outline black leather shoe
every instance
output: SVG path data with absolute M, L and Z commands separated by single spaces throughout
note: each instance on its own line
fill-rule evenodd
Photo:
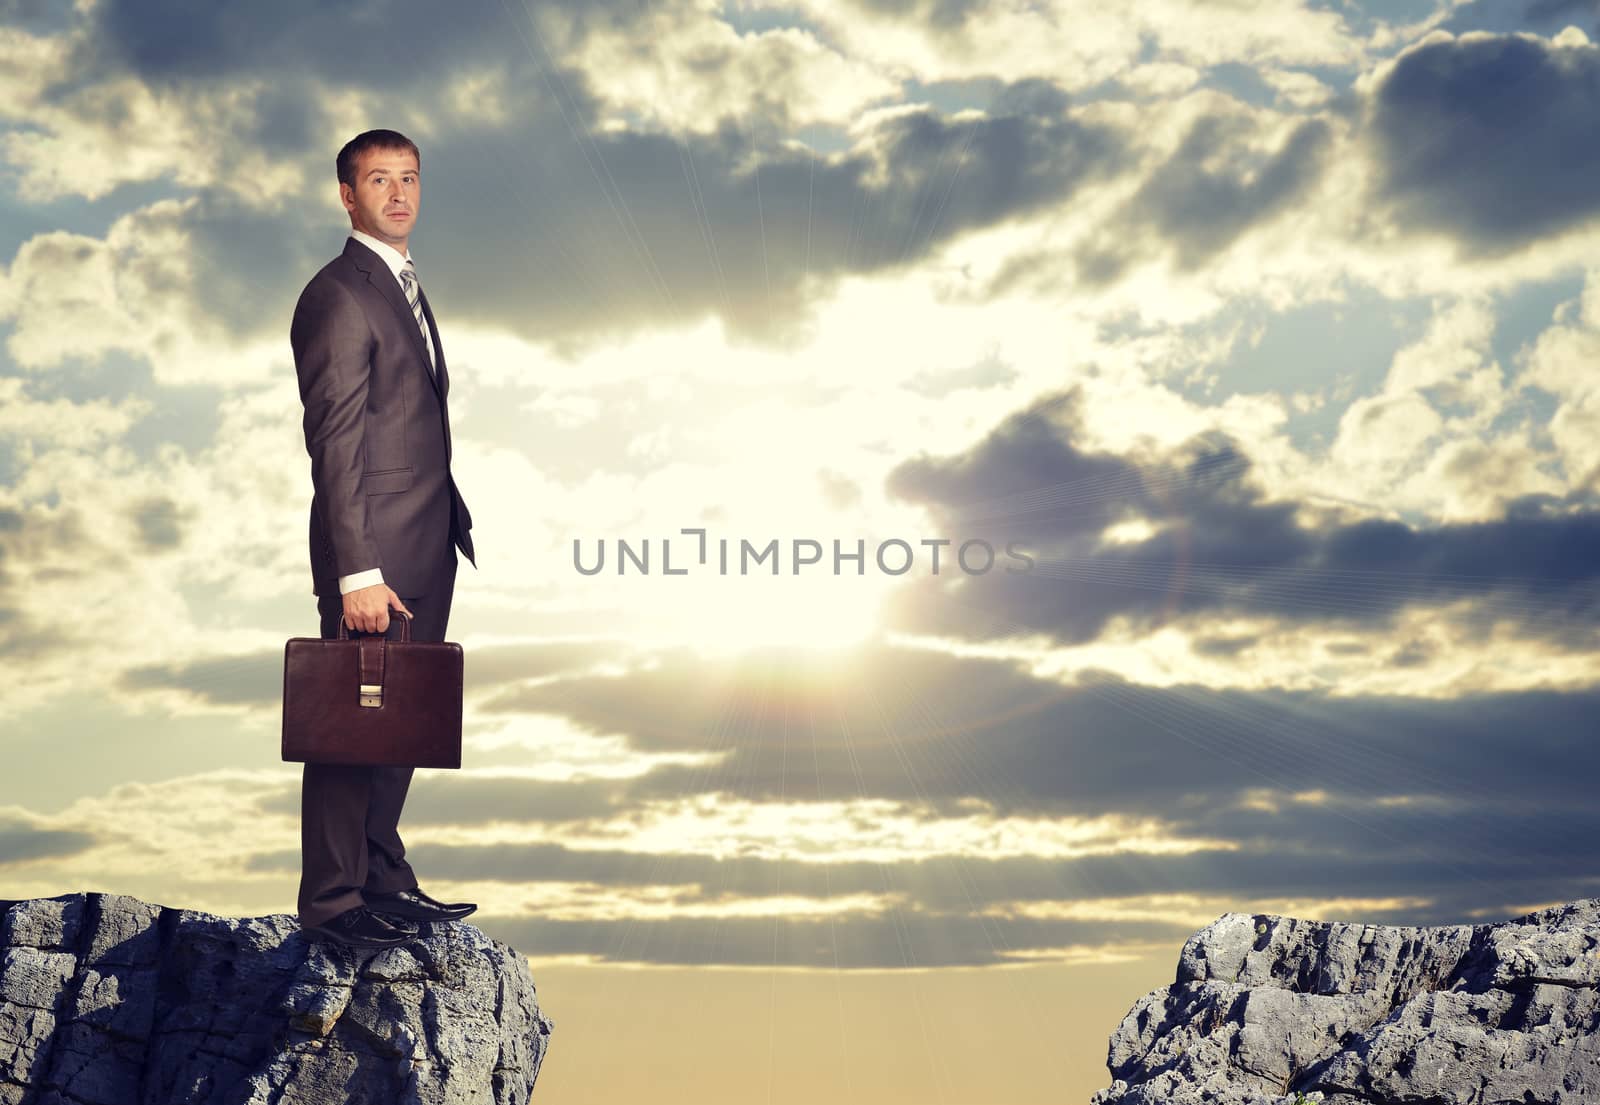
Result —
M 475 903 L 465 902 L 447 903 L 436 900 L 418 888 L 384 894 L 367 893 L 365 897 L 368 907 L 384 914 L 421 921 L 447 921 L 458 920 L 474 912 L 477 907 Z
M 362 906 L 354 907 L 319 925 L 305 926 L 302 930 L 308 940 L 332 942 L 360 948 L 388 948 L 406 943 L 410 936 Z
M 414 921 L 396 914 L 389 913 L 381 909 L 369 905 L 367 908 L 369 912 L 378 917 L 408 938 L 416 937 L 419 933 L 419 925 Z

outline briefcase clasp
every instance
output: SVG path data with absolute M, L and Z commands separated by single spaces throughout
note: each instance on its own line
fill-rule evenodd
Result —
M 361 639 L 358 654 L 358 704 L 362 707 L 382 707 L 382 701 L 386 651 L 385 639 L 378 637 L 369 637 Z

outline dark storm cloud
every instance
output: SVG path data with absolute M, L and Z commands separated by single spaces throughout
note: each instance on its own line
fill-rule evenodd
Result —
M 29 563 L 52 579 L 79 578 L 98 568 L 123 569 L 128 561 L 118 551 L 98 548 L 86 525 L 81 511 L 67 507 L 51 509 L 48 504 L 42 503 L 20 510 L 0 507 L 0 576 L 0 585 L 15 584 L 10 575 L 19 563 Z M 86 563 L 96 557 L 103 558 L 93 565 Z
M 967 121 L 924 110 L 880 123 L 874 151 L 827 157 L 792 147 L 759 152 L 759 170 L 748 166 L 757 153 L 744 129 L 730 121 L 715 135 L 679 138 L 637 133 L 574 137 L 552 117 L 530 123 L 528 135 L 458 131 L 430 144 L 424 155 L 424 210 L 414 244 L 431 298 L 454 318 L 504 325 L 534 340 L 572 338 L 648 321 L 679 324 L 715 312 L 746 332 L 777 333 L 805 311 L 802 282 L 907 265 L 958 233 L 998 223 L 1063 199 L 1087 179 L 1108 172 L 1118 159 L 1120 142 L 1111 132 L 1063 118 L 1014 113 Z M 223 216 L 202 233 L 212 256 L 234 257 L 236 220 Z M 260 237 L 282 232 L 282 224 L 250 215 Z M 298 268 L 283 277 L 298 295 Z M 1022 98 L 1031 105 L 1049 101 L 1035 91 Z
M 62 18 L 62 6 L 52 0 L 0 0 L 0 24 L 25 29 L 35 34 L 59 30 Z
M 141 227 L 149 235 L 170 231 L 187 236 L 191 244 L 187 253 L 188 297 L 206 313 L 225 319 L 241 336 L 282 331 L 285 354 L 288 350 L 288 323 L 300 292 L 311 276 L 344 247 L 342 237 L 329 231 L 337 223 L 328 213 L 336 190 L 330 156 L 321 202 L 304 197 L 285 197 L 285 210 L 253 207 L 217 191 L 198 192 L 191 205 L 181 210 L 140 213 Z M 342 233 L 348 235 L 348 217 Z
M 1087 238 L 1073 259 L 1077 279 L 1092 286 L 1114 282 L 1130 264 L 1169 248 L 1179 269 L 1192 271 L 1219 254 L 1253 228 L 1272 220 L 1306 194 L 1327 167 L 1334 133 L 1327 119 L 1313 118 L 1300 122 L 1276 150 L 1264 155 L 1253 147 L 1256 122 L 1234 116 L 1208 115 L 1195 120 L 1176 150 L 1157 166 L 1111 222 Z M 1048 253 L 1023 251 L 1006 263 L 990 285 L 991 293 L 1000 293 L 1021 282 L 1048 277 L 1053 269 Z
M 1402 811 L 1392 819 L 1374 819 L 1366 808 L 1296 804 L 1280 793 L 1281 812 L 1231 806 L 1198 824 L 1226 847 L 1202 846 L 1176 855 L 1134 851 L 1064 858 L 939 854 L 885 864 L 853 859 L 814 862 L 749 856 L 718 858 L 702 855 L 571 848 L 558 843 L 407 846 L 413 861 L 447 879 L 517 883 L 559 882 L 618 888 L 672 888 L 674 901 L 686 906 L 786 895 L 829 900 L 893 891 L 927 912 L 976 911 L 994 903 L 1055 901 L 1162 894 L 1322 897 L 1483 896 L 1483 887 L 1552 885 L 1596 874 L 1584 847 L 1600 816 L 1578 803 L 1552 814 L 1498 802 L 1475 811 L 1461 804 L 1431 812 Z M 246 866 L 255 871 L 288 871 L 299 867 L 298 850 L 253 855 Z M 1526 847 L 1533 833 L 1550 833 L 1546 847 Z
M 1018 958 L 1031 949 L 1146 943 L 1181 945 L 1193 929 L 1181 921 L 1101 921 L 998 919 L 959 914 L 931 915 L 902 910 L 864 917 L 848 913 L 835 918 L 686 917 L 660 921 L 631 919 L 582 921 L 533 918 L 486 917 L 478 923 L 485 933 L 524 954 L 536 956 L 590 955 L 605 963 L 647 962 L 683 966 L 710 965 L 860 969 L 932 968 L 1034 961 Z
M 1419 924 L 1461 920 L 1470 908 L 1577 897 L 1600 870 L 1587 844 L 1600 827 L 1590 793 L 1600 760 L 1591 732 L 1600 692 L 1490 694 L 1452 700 L 1142 686 L 1103 676 L 1069 688 L 1046 683 L 1005 662 L 919 651 L 867 649 L 821 671 L 799 653 L 768 652 L 709 679 L 700 659 L 668 655 L 654 668 L 617 679 L 584 678 L 507 695 L 505 708 L 563 711 L 583 730 L 624 734 L 646 751 L 711 749 L 723 755 L 710 767 L 663 766 L 625 784 L 625 793 L 607 798 L 618 812 L 703 793 L 742 802 L 886 799 L 940 816 L 1091 817 L 1104 814 L 1151 819 L 1165 839 L 1218 842 L 1238 848 L 1175 856 L 1128 854 L 1045 865 L 1032 884 L 1046 899 L 1185 891 L 1221 895 L 1435 899 L 1431 912 L 1398 906 L 1390 920 Z M 813 893 L 847 893 L 870 877 L 867 865 L 769 873 L 759 864 L 709 865 L 687 856 L 645 861 L 604 853 L 586 858 L 596 879 L 725 885 L 743 893 L 771 893 L 772 880 Z M 468 877 L 567 878 L 584 869 L 585 858 L 514 850 L 458 856 Z M 915 865 L 915 901 L 955 909 L 956 888 L 968 894 L 982 876 L 960 875 L 941 858 Z M 996 899 L 1017 893 L 1023 874 L 1009 867 L 995 881 Z M 863 811 L 846 830 L 867 838 L 875 815 Z M 466 789 L 457 796 L 458 817 L 471 822 L 474 803 Z
M 127 690 L 175 689 L 185 691 L 214 705 L 267 705 L 281 701 L 284 658 L 283 649 L 277 649 L 235 656 L 218 657 L 194 662 L 140 665 L 129 668 L 120 677 L 120 685 Z
M 1458 35 L 1471 31 L 1509 32 L 1530 30 L 1551 37 L 1567 26 L 1574 25 L 1591 33 L 1595 30 L 1597 13 L 1595 0 L 1523 0 L 1519 3 L 1506 0 L 1470 0 L 1451 10 L 1439 27 Z
M 1600 770 L 1600 750 L 1590 738 L 1600 693 L 1529 692 L 1428 699 L 1138 685 L 1100 674 L 1071 687 L 1034 677 L 1013 662 L 883 646 L 858 648 L 830 663 L 802 650 L 762 649 L 732 660 L 712 660 L 690 651 L 666 651 L 626 674 L 581 674 L 506 690 L 474 710 L 479 719 L 530 711 L 562 717 L 581 731 L 623 735 L 640 752 L 712 752 L 707 764 L 661 765 L 637 777 L 566 782 L 429 774 L 413 783 L 407 823 L 449 825 L 578 822 L 633 818 L 654 804 L 708 795 L 747 802 L 884 799 L 958 818 L 980 808 L 997 816 L 1051 817 L 1113 814 L 1155 819 L 1179 837 L 1319 846 L 1370 830 L 1373 845 L 1418 839 L 1469 840 L 1469 822 L 1484 818 L 1536 841 L 1539 818 L 1590 817 L 1589 782 Z M 1239 807 L 1243 795 L 1258 790 L 1281 794 L 1324 790 L 1324 804 L 1292 807 L 1280 823 Z M 181 681 L 223 695 L 238 673 L 225 670 Z M 265 812 L 297 813 L 298 790 L 292 787 L 260 801 Z M 1538 847 L 1588 836 L 1570 825 Z
M 42 829 L 27 821 L 0 815 L 0 866 L 34 859 L 66 857 L 83 851 L 97 843 L 94 835 L 84 831 Z
M 1478 599 L 1467 627 L 1486 631 L 1497 619 L 1510 622 L 1526 635 L 1562 645 L 1594 647 L 1600 622 L 1600 513 L 1542 499 L 1514 503 L 1501 520 L 1417 527 L 1383 519 L 1313 527 L 1301 524 L 1299 503 L 1267 500 L 1249 476 L 1250 460 L 1226 435 L 1204 434 L 1167 455 L 1140 461 L 1083 451 L 1071 441 L 1085 413 L 1077 392 L 1049 398 L 1010 417 L 967 453 L 943 458 L 918 457 L 904 462 L 887 478 L 890 493 L 923 506 L 935 520 L 932 529 L 956 541 L 982 537 L 1001 550 L 1009 540 L 1040 553 L 1030 573 L 1008 574 L 1001 565 L 983 576 L 920 579 L 895 598 L 894 613 L 901 628 L 983 639 L 1032 631 L 1072 645 L 1093 640 L 1118 616 L 1145 630 L 1201 615 L 1240 613 L 1361 630 L 1384 626 L 1401 610 Z M 1099 535 L 1119 521 L 1144 521 L 1158 528 L 1147 540 L 1106 544 Z
M 1423 924 L 1463 922 L 1474 908 L 1509 916 L 1530 903 L 1584 897 L 1600 874 L 1589 843 L 1600 830 L 1591 782 L 1600 771 L 1591 718 L 1600 715 L 1600 691 L 1501 693 L 1450 700 L 1143 686 L 1104 676 L 1067 688 L 1035 678 L 1013 663 L 920 650 L 865 648 L 825 666 L 805 652 L 770 650 L 720 665 L 691 653 L 662 653 L 651 666 L 619 676 L 578 676 L 505 694 L 499 707 L 563 714 L 582 730 L 621 734 L 643 750 L 713 750 L 721 755 L 713 765 L 659 767 L 638 778 L 561 783 L 425 774 L 413 783 L 406 824 L 473 826 L 496 822 L 571 823 L 578 833 L 604 819 L 626 822 L 669 804 L 707 795 L 752 804 L 886 799 L 938 818 L 1123 816 L 1148 823 L 1158 838 L 1199 847 L 1179 855 L 1132 852 L 1062 859 L 937 854 L 884 867 L 864 860 L 823 864 L 535 844 L 413 845 L 414 861 L 450 879 L 668 888 L 682 907 L 787 894 L 828 899 L 893 891 L 916 923 L 945 928 L 991 903 L 1186 893 L 1223 898 L 1430 898 L 1431 904 L 1358 907 L 1363 921 Z M 660 948 L 698 939 L 698 920 L 555 926 L 584 951 L 625 931 L 657 934 L 623 957 L 663 962 L 744 961 L 738 942 L 685 954 Z M 997 921 L 995 938 L 1014 948 L 1097 940 L 1116 926 L 1065 929 Z M 894 967 L 894 944 L 880 945 L 852 913 L 839 922 L 865 941 L 857 962 Z M 853 839 L 872 840 L 877 810 L 849 807 L 837 829 Z M 299 856 L 292 850 L 253 857 L 253 870 L 292 870 Z M 294 814 L 299 798 L 293 787 L 258 801 L 264 811 Z
M 936 943 L 943 931 L 960 953 L 919 950 L 914 963 L 993 963 L 1002 952 L 1162 938 L 1166 922 L 1034 921 L 979 915 L 991 907 L 1161 895 L 1192 895 L 1245 905 L 1249 899 L 1378 899 L 1377 903 L 1320 911 L 1318 918 L 1394 924 L 1443 924 L 1514 915 L 1536 901 L 1577 899 L 1592 892 L 1597 867 L 1587 847 L 1600 818 L 1586 801 L 1544 811 L 1525 801 L 1458 805 L 1426 816 L 1409 810 L 1390 824 L 1350 819 L 1346 810 L 1286 804 L 1282 814 L 1237 808 L 1202 815 L 1203 827 L 1227 840 L 1230 824 L 1240 830 L 1237 846 L 1168 855 L 1131 852 L 1064 859 L 942 855 L 887 865 L 869 861 L 816 862 L 573 849 L 557 844 L 413 845 L 407 855 L 438 877 L 513 884 L 562 883 L 669 894 L 674 908 L 684 910 L 777 897 L 805 897 L 828 906 L 857 895 L 885 895 L 894 903 L 893 923 L 911 926 Z M 722 918 L 728 931 L 711 946 L 704 945 L 706 918 L 557 922 L 489 917 L 484 926 L 533 933 L 534 947 L 652 962 L 750 962 L 744 928 L 813 933 L 828 920 Z M 883 917 L 852 910 L 834 918 L 834 933 L 854 946 L 845 966 L 908 966 L 898 942 L 880 940 Z M 300 860 L 296 851 L 254 855 L 247 866 L 256 871 L 295 871 Z M 1173 919 L 1175 940 L 1187 935 L 1188 920 Z M 787 962 L 812 964 L 805 952 Z
M 1133 199 L 1125 215 L 1132 224 L 1149 223 L 1175 248 L 1179 268 L 1195 269 L 1228 246 L 1252 226 L 1271 220 L 1298 199 L 1321 173 L 1331 146 L 1332 131 L 1326 120 L 1312 119 L 1299 124 L 1279 149 L 1255 166 L 1238 141 L 1252 125 L 1230 117 L 1208 116 L 1197 120 L 1176 151 L 1150 175 Z M 1223 168 L 1211 167 L 1219 148 L 1236 150 Z
M 62 650 L 70 643 L 67 633 L 49 621 L 37 621 L 25 612 L 26 573 L 39 581 L 84 578 L 101 566 L 116 570 L 126 566 L 122 557 L 99 550 L 85 531 L 79 513 L 71 509 L 52 510 L 42 505 L 27 512 L 0 507 L 0 660 L 33 660 Z
M 1122 140 L 1109 129 L 1077 122 L 1051 93 L 1030 81 L 983 118 L 953 120 L 929 108 L 885 119 L 863 145 L 843 155 L 823 155 L 798 147 L 756 147 L 750 121 L 725 119 L 715 134 L 680 136 L 634 132 L 575 135 L 554 111 L 519 119 L 513 132 L 456 130 L 429 144 L 424 153 L 424 210 L 414 242 L 425 288 L 449 317 L 503 325 L 533 340 L 564 342 L 646 323 L 685 324 L 715 312 L 745 334 L 784 334 L 807 310 L 805 283 L 912 264 L 954 236 L 1055 204 L 1121 164 Z
M 1597 13 L 1594 0 L 1526 0 L 1524 11 L 1524 20 L 1529 23 L 1543 23 L 1556 32 L 1569 24 L 1594 27 Z M 1486 6 L 1485 0 L 1477 0 L 1476 6 Z M 1459 9 L 1454 14 L 1461 14 Z
M 459 12 L 421 3 L 393 4 L 378 25 L 367 10 L 300 3 L 272 9 L 114 2 L 101 7 L 69 80 L 48 93 L 56 97 L 125 67 L 144 80 L 190 92 L 269 77 L 238 133 L 217 137 L 243 150 L 264 150 L 311 166 L 313 192 L 299 197 L 256 197 L 243 180 L 203 193 L 195 206 L 169 217 L 192 236 L 193 297 L 246 336 L 281 327 L 307 278 L 342 247 L 346 217 L 336 198 L 332 148 L 321 149 L 331 95 L 348 86 L 392 106 L 394 114 L 373 124 L 408 130 L 411 104 L 429 103 L 468 73 L 505 77 L 497 92 L 511 123 L 461 123 L 420 139 L 424 195 L 413 245 L 425 289 L 444 317 L 493 323 L 562 346 L 651 322 L 687 324 L 716 313 L 744 334 L 776 339 L 792 328 L 833 278 L 913 263 L 953 236 L 1050 206 L 1128 163 L 1124 139 L 1114 129 L 1074 119 L 1063 92 L 1036 78 L 997 88 L 985 116 L 956 119 L 928 107 L 888 116 L 846 154 L 822 154 L 777 142 L 788 130 L 782 103 L 756 104 L 756 116 L 729 115 L 712 134 L 683 136 L 599 127 L 605 109 L 582 74 L 542 52 L 524 10 L 487 4 Z M 578 35 L 600 22 L 625 28 L 634 11 L 572 5 Z M 395 54 L 391 39 L 428 42 L 428 49 Z
M 1258 637 L 1247 635 L 1231 637 L 1205 637 L 1193 639 L 1190 648 L 1196 655 L 1234 658 L 1260 641 Z
M 125 66 L 156 85 L 171 86 L 191 81 L 235 80 L 248 74 L 287 78 L 310 74 L 328 81 L 382 91 L 404 88 L 417 90 L 444 74 L 459 74 L 481 57 L 484 43 L 503 43 L 525 54 L 536 37 L 522 5 L 487 4 L 444 7 L 426 0 L 389 0 L 378 6 L 331 4 L 310 0 L 289 0 L 271 5 L 215 5 L 182 0 L 108 0 L 94 9 L 98 33 L 91 41 L 87 58 L 101 65 Z M 584 3 L 559 4 L 574 13 L 590 10 L 603 19 L 604 5 Z M 298 82 L 284 79 L 284 88 Z
M 1379 193 L 1403 225 L 1451 233 L 1471 252 L 1493 253 L 1513 249 L 1588 220 L 1600 207 L 1600 193 L 1591 185 L 1600 169 L 1600 53 L 1591 47 L 1563 49 L 1535 39 L 1506 35 L 1426 43 L 1404 54 L 1375 94 L 1370 128 L 1380 172 Z
M 641 133 L 577 134 L 551 104 L 515 113 L 513 131 L 460 128 L 423 145 L 423 201 L 412 245 L 425 290 L 444 318 L 488 323 L 556 344 L 650 321 L 681 324 L 716 312 L 745 332 L 777 333 L 806 311 L 804 282 L 912 264 L 951 237 L 1059 202 L 1087 180 L 1111 172 L 1121 159 L 1121 140 L 1109 130 L 1027 110 L 1064 110 L 1055 96 L 1032 83 L 996 101 L 1007 114 L 957 121 L 927 109 L 883 121 L 868 148 L 830 157 L 794 147 L 756 150 L 745 127 L 729 119 L 716 134 L 680 137 Z M 285 197 L 281 205 L 252 205 L 220 191 L 204 192 L 183 210 L 142 215 L 150 233 L 169 227 L 189 236 L 193 299 L 246 335 L 282 328 L 305 281 L 343 246 L 348 220 L 337 203 L 331 149 L 316 157 L 313 195 Z
M 528 955 L 590 954 L 607 961 L 682 964 L 771 965 L 824 967 L 885 968 L 994 964 L 1031 951 L 1136 943 L 1181 943 L 1194 929 L 1187 916 L 1147 920 L 1034 920 L 1015 916 L 985 917 L 971 913 L 974 902 L 963 896 L 948 913 L 912 904 L 891 912 L 863 916 L 853 912 L 830 918 L 681 917 L 658 920 L 625 919 L 584 921 L 484 917 L 484 930 Z M 1492 896 L 1444 900 L 1433 906 L 1405 909 L 1358 907 L 1359 912 L 1322 918 L 1388 924 L 1446 924 L 1473 921 L 1468 912 L 1487 909 L 1491 920 L 1516 915 L 1530 899 L 1515 894 L 1556 891 L 1564 901 L 1586 896 L 1584 882 L 1536 883 L 1510 872 L 1517 881 L 1492 885 Z M 1260 895 L 1277 898 L 1298 887 L 1311 899 L 1327 898 L 1330 891 L 1301 866 L 1284 865 L 1277 882 L 1261 880 Z M 1149 871 L 1147 893 L 1182 893 L 1177 888 L 1194 880 L 1183 863 L 1154 863 Z M 1397 872 L 1393 883 L 1399 893 L 1426 895 L 1413 872 Z M 1105 870 L 1145 867 L 1145 858 L 1114 857 Z M 1373 885 L 1353 871 L 1351 890 L 1358 895 Z M 1012 873 L 992 872 L 996 885 Z M 1237 865 L 1251 877 L 1250 863 Z M 951 889 L 964 885 L 952 875 Z M 892 877 L 888 889 L 899 889 Z
M 1583 805 L 1600 759 L 1588 736 L 1600 693 L 1515 693 L 1423 700 L 1140 685 L 1101 675 L 1070 687 L 1035 678 L 1010 662 L 883 647 L 854 650 L 842 663 L 823 664 L 799 651 L 767 650 L 721 666 L 686 652 L 662 653 L 652 666 L 621 676 L 583 676 L 506 693 L 484 709 L 559 713 L 583 731 L 624 734 L 642 752 L 712 751 L 719 757 L 709 765 L 663 765 L 640 777 L 590 791 L 578 808 L 583 817 L 691 795 L 715 795 L 746 802 L 888 799 L 960 817 L 972 798 L 1002 816 L 1123 815 L 1154 818 L 1184 834 L 1206 837 L 1216 831 L 1215 812 L 1256 787 L 1285 792 L 1323 790 L 1344 800 L 1397 799 L 1356 819 L 1393 827 L 1401 840 L 1427 812 L 1405 804 L 1416 794 L 1488 809 L 1502 800 L 1552 808 Z M 500 781 L 481 801 L 472 787 L 456 792 L 445 820 L 515 817 L 519 804 L 536 820 L 549 802 L 533 788 L 518 802 L 517 784 Z M 1303 824 L 1354 822 L 1336 802 L 1329 810 L 1297 814 Z
M 950 523 L 972 526 L 998 519 L 1010 521 L 1041 509 L 1051 511 L 1051 519 L 1067 535 L 1097 533 L 1131 514 L 1129 499 L 1138 493 L 1144 479 L 1137 465 L 1116 455 L 1086 453 L 1073 445 L 1067 429 L 1082 417 L 1080 392 L 1052 395 L 1013 415 L 966 454 L 949 458 L 920 457 L 903 462 L 890 473 L 886 486 L 894 497 L 927 505 Z
M 176 502 L 165 497 L 152 497 L 134 505 L 129 512 L 144 551 L 157 552 L 177 547 L 182 539 L 180 526 L 181 512 Z

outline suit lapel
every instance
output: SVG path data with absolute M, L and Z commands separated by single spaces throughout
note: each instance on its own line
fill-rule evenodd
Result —
M 420 297 L 424 312 L 434 336 L 440 370 L 437 376 L 429 367 L 427 350 L 419 327 L 397 279 L 387 265 L 368 247 L 354 238 L 347 238 L 345 253 L 366 276 L 368 280 L 386 299 L 398 317 L 403 329 L 409 334 L 411 343 L 422 363 L 422 369 L 442 401 L 444 397 L 442 348 L 438 345 L 437 329 L 427 305 L 425 296 Z

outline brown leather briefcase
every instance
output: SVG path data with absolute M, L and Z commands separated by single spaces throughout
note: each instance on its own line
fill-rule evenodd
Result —
M 284 761 L 355 765 L 390 765 L 445 768 L 460 768 L 463 694 L 463 650 L 457 642 L 411 642 L 409 615 L 395 611 L 403 619 L 399 641 L 377 635 L 351 639 L 342 617 L 337 638 L 292 638 L 286 642 L 283 693 L 282 757 Z

